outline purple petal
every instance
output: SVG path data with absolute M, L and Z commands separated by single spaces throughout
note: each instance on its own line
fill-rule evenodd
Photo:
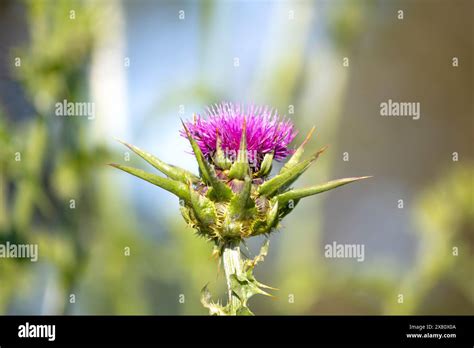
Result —
M 224 152 L 237 152 L 239 148 L 243 124 L 245 117 L 246 123 L 247 151 L 250 158 L 255 157 L 259 165 L 265 154 L 274 151 L 274 159 L 281 160 L 293 152 L 288 146 L 297 134 L 291 121 L 279 116 L 276 110 L 266 107 L 250 105 L 245 110 L 244 106 L 224 102 L 208 107 L 204 118 L 197 114 L 194 120 L 185 122 L 187 127 L 206 157 L 210 160 L 216 149 L 216 145 L 217 133 L 220 136 Z M 181 135 L 186 136 L 184 131 L 181 131 Z

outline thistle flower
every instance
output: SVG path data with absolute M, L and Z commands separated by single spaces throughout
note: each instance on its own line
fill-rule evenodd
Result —
M 325 147 L 303 160 L 304 147 L 314 133 L 314 126 L 302 144 L 297 149 L 290 149 L 289 145 L 296 135 L 292 122 L 280 117 L 268 107 L 251 106 L 246 108 L 228 103 L 224 103 L 208 108 L 206 117 L 194 116 L 192 121 L 183 122 L 181 134 L 189 140 L 199 167 L 199 177 L 188 171 L 168 164 L 132 145 L 123 143 L 129 148 L 165 175 L 164 177 L 146 172 L 142 170 L 117 164 L 111 165 L 147 181 L 172 193 L 180 199 L 180 210 L 186 222 L 201 236 L 215 244 L 215 254 L 222 259 L 227 281 L 229 301 L 226 306 L 211 302 L 207 286 L 203 289 L 201 301 L 211 314 L 252 314 L 247 305 L 248 298 L 256 294 L 268 294 L 263 289 L 268 287 L 256 281 L 253 275 L 253 269 L 258 262 L 262 261 L 268 250 L 268 240 L 254 259 L 242 260 L 239 246 L 245 239 L 260 235 L 269 235 L 278 227 L 279 223 L 302 199 L 367 177 L 356 177 L 341 179 L 302 189 L 291 189 L 295 182 L 323 152 Z M 281 161 L 290 155 L 289 159 L 276 176 L 269 178 L 273 160 Z
M 274 159 L 280 161 L 289 155 L 291 151 L 288 147 L 296 135 L 293 125 L 290 120 L 280 119 L 277 112 L 265 107 L 251 105 L 245 110 L 243 106 L 226 103 L 208 107 L 206 117 L 196 116 L 193 121 L 184 122 L 191 135 L 197 142 L 205 158 L 210 161 L 219 169 L 228 169 L 228 162 L 220 163 L 216 155 L 218 154 L 217 150 L 222 150 L 228 159 L 232 162 L 232 157 L 236 158 L 236 154 L 239 150 L 243 127 L 245 121 L 246 127 L 246 140 L 247 144 L 246 151 L 250 167 L 253 173 L 258 171 L 265 155 L 272 154 Z M 180 133 L 187 138 L 185 130 Z

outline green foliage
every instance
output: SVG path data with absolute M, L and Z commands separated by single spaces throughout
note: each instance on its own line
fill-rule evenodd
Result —
M 217 303 L 212 302 L 211 298 L 212 296 L 209 290 L 207 285 L 205 285 L 203 289 L 201 291 L 201 302 L 204 307 L 208 309 L 209 309 L 209 314 L 212 315 L 229 315 L 231 314 L 230 309 L 230 305 L 225 306 L 221 305 L 218 301 Z
M 122 141 L 119 141 L 122 143 L 154 167 L 167 176 L 171 179 L 180 181 L 186 184 L 190 181 L 196 184 L 199 180 L 199 178 L 190 172 L 172 165 L 167 164 L 162 161 L 156 157 L 142 150 L 135 146 Z
M 289 201 L 293 201 L 295 204 L 302 198 L 321 193 L 353 182 L 369 178 L 372 176 L 365 176 L 363 177 L 346 178 L 335 180 L 322 184 L 314 186 L 308 188 L 298 189 L 294 189 L 281 194 L 276 197 L 279 203 L 283 206 L 287 205 Z
M 264 259 L 268 252 L 269 240 L 267 239 L 261 248 L 259 254 L 253 259 L 242 260 L 238 254 L 240 252 L 239 248 L 235 249 L 234 255 L 236 259 L 232 261 L 227 261 L 228 259 L 224 257 L 223 260 L 229 287 L 229 302 L 226 306 L 221 305 L 219 301 L 216 303 L 212 302 L 211 297 L 212 297 L 207 285 L 201 290 L 201 302 L 205 308 L 208 308 L 210 315 L 253 315 L 252 311 L 248 308 L 248 300 L 255 295 L 259 294 L 269 296 L 273 296 L 263 290 L 263 288 L 277 290 L 260 283 L 254 277 L 253 272 L 256 265 Z M 232 262 L 238 262 L 232 266 Z M 234 253 L 229 249 L 227 252 Z
M 258 195 L 262 196 L 271 197 L 278 192 L 283 192 L 298 179 L 300 175 L 304 173 L 310 166 L 319 156 L 320 154 L 324 152 L 325 147 L 317 152 L 309 158 L 301 162 L 296 163 L 271 179 L 262 184 L 258 189 Z
M 246 135 L 246 122 L 244 117 L 244 119 L 241 138 L 237 155 L 237 158 L 232 165 L 228 174 L 228 179 L 238 179 L 242 180 L 250 174 L 250 170 L 247 156 L 248 156 L 247 144 Z
M 126 172 L 155 185 L 164 189 L 172 193 L 184 201 L 189 203 L 191 199 L 190 197 L 190 193 L 187 186 L 181 181 L 175 181 L 171 179 L 164 178 L 154 174 L 148 173 L 142 170 L 127 166 L 116 164 L 109 164 L 111 166 Z M 184 180 L 187 177 L 183 177 Z
M 232 191 L 222 181 L 218 179 L 215 171 L 211 164 L 208 163 L 201 151 L 196 141 L 191 135 L 183 122 L 182 123 L 195 155 L 199 166 L 201 176 L 204 183 L 210 185 L 208 192 L 208 197 L 216 201 L 228 201 L 232 196 Z

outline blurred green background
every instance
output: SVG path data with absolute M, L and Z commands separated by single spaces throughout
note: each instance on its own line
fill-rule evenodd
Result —
M 225 298 L 223 275 L 210 255 L 212 246 L 195 237 L 179 215 L 178 203 L 170 194 L 106 166 L 111 161 L 147 168 L 113 139 L 120 138 L 147 150 L 166 161 L 197 171 L 186 140 L 179 136 L 180 121 L 220 100 L 271 105 L 293 120 L 300 132 L 294 144 L 298 144 L 313 124 L 318 132 L 308 148 L 312 151 L 328 143 L 330 149 L 298 183 L 302 186 L 347 176 L 374 175 L 372 179 L 305 200 L 284 221 L 281 230 L 271 236 L 270 254 L 255 272 L 260 281 L 279 288 L 274 299 L 255 297 L 250 302 L 256 314 L 474 314 L 473 89 L 472 1 L 148 1 L 65 1 L 57 0 L 19 1 L 5 0 L 0 3 L 0 243 L 38 243 L 39 261 L 0 258 L 0 314 L 206 314 L 199 301 L 199 291 L 208 281 L 213 293 Z M 421 119 L 380 117 L 379 104 L 388 100 L 421 102 Z M 324 245 L 331 242 L 365 244 L 365 262 L 324 258 Z M 95 104 L 95 118 L 55 116 L 55 103 L 64 101 L 91 102 Z M 257 252 L 261 239 L 249 242 L 250 253 Z M 453 56 L 458 58 L 459 66 L 453 66 Z

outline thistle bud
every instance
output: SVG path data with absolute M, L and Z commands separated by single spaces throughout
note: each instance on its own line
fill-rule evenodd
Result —
M 132 145 L 124 144 L 166 176 L 164 177 L 148 173 L 136 168 L 114 164 L 118 168 L 175 194 L 182 202 L 180 210 L 184 219 L 198 234 L 215 244 L 214 254 L 222 257 L 224 249 L 230 250 L 249 237 L 260 235 L 268 235 L 278 227 L 279 223 L 296 205 L 302 199 L 367 177 L 346 178 L 303 189 L 291 189 L 292 185 L 318 158 L 324 152 L 325 147 L 302 161 L 305 144 L 310 140 L 314 127 L 310 132 L 302 144 L 295 150 L 288 148 L 296 135 L 294 127 L 290 120 L 280 117 L 277 112 L 265 107 L 250 106 L 246 109 L 229 103 L 223 103 L 209 107 L 205 118 L 197 115 L 191 121 L 183 122 L 183 129 L 181 135 L 188 139 L 199 167 L 199 176 L 177 167 L 165 163 L 153 156 Z M 238 296 L 239 305 L 234 305 L 229 309 L 208 303 L 209 296 L 207 288 L 203 289 L 205 302 L 212 313 L 251 313 L 246 306 L 247 297 L 243 298 L 237 294 L 267 293 L 260 289 L 264 286 L 256 281 L 251 272 L 257 261 L 247 261 L 233 265 L 231 274 L 227 276 L 230 296 Z M 278 174 L 269 179 L 273 161 L 281 161 L 290 155 L 291 157 Z M 266 255 L 267 245 L 261 253 Z

